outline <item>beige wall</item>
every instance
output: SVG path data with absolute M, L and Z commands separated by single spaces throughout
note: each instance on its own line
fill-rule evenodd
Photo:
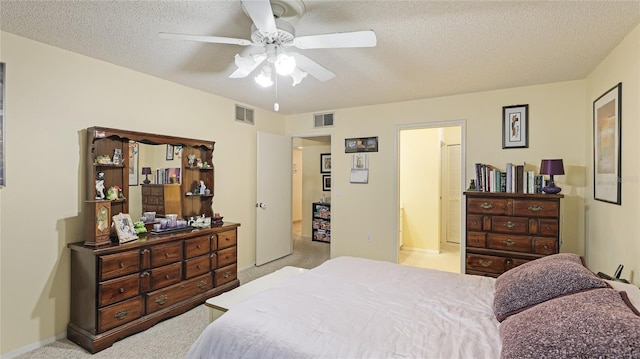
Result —
M 397 141 L 398 131 L 401 126 L 465 120 L 466 126 L 466 158 L 464 184 L 473 178 L 474 163 L 481 162 L 503 167 L 507 162 L 539 164 L 542 158 L 563 158 L 566 166 L 584 171 L 585 138 L 573 135 L 576 131 L 585 133 L 585 80 L 573 81 L 405 102 L 336 110 L 336 119 L 333 130 L 332 252 L 332 256 L 352 255 L 397 262 L 397 238 L 398 178 Z M 563 210 L 562 251 L 584 253 L 584 210 L 579 206 L 584 198 L 585 184 L 565 183 L 566 177 L 560 176 L 556 180 L 564 190 Z M 503 150 L 501 144 L 501 126 L 502 106 L 527 103 L 530 108 L 529 148 Z M 344 138 L 379 136 L 379 152 L 369 154 L 369 184 L 357 185 L 349 183 L 350 155 L 344 153 Z M 287 117 L 287 132 L 291 134 L 314 132 L 310 113 Z M 374 239 L 367 243 L 366 236 L 370 233 Z M 367 207 L 360 203 L 371 203 Z
M 85 191 L 84 183 L 85 129 L 93 125 L 211 140 L 216 141 L 214 156 L 216 191 L 214 202 L 215 211 L 222 213 L 227 221 L 240 222 L 238 264 L 241 269 L 255 262 L 256 130 L 284 134 L 284 120 L 281 115 L 256 109 L 256 127 L 234 121 L 234 102 L 229 100 L 6 33 L 0 33 L 2 48 L 0 61 L 6 63 L 6 161 L 7 187 L 0 189 L 0 238 L 0 282 L 2 286 L 0 297 L 0 351 L 6 353 L 36 343 L 50 341 L 57 335 L 64 335 L 69 318 L 69 251 L 66 244 L 83 240 L 83 221 L 81 214 Z
M 628 278 L 632 277 L 634 283 L 640 283 L 640 228 L 636 225 L 640 216 L 640 167 L 638 154 L 640 153 L 640 81 L 640 25 L 587 77 L 584 125 L 583 126 L 586 140 L 584 155 L 586 159 L 586 174 L 588 190 L 583 205 L 586 209 L 586 217 L 587 263 L 592 270 L 613 274 L 619 263 L 624 265 L 623 277 Z M 592 108 L 594 100 L 622 81 L 621 139 L 622 151 L 622 178 L 621 182 L 622 196 L 621 205 L 607 203 L 593 199 L 593 129 Z
M 399 157 L 400 169 L 399 184 L 400 206 L 404 209 L 403 238 L 402 247 L 406 249 L 422 250 L 437 253 L 439 249 L 440 228 L 439 224 L 440 214 L 440 188 L 441 184 L 440 145 L 440 130 L 436 128 L 429 128 L 425 129 L 413 129 L 401 131 L 399 142 L 400 148 Z

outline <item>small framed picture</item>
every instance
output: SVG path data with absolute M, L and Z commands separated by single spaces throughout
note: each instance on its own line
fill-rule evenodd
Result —
M 618 83 L 593 102 L 593 144 L 594 162 L 593 166 L 594 170 L 594 199 L 614 204 L 621 205 L 621 186 L 622 182 L 621 173 L 621 114 L 622 108 L 621 104 L 622 90 L 622 83 Z
M 502 126 L 503 134 L 502 147 L 503 149 L 512 148 L 528 148 L 528 104 L 521 105 L 507 106 L 503 107 L 503 121 Z
M 166 153 L 166 160 L 173 160 L 174 158 L 174 146 L 172 145 L 167 144 Z
M 366 153 L 360 153 L 352 155 L 352 169 L 367 169 L 368 167 L 368 157 Z
M 331 175 L 324 175 L 322 176 L 323 186 L 323 191 L 331 191 Z
M 364 152 L 378 152 L 378 137 L 365 137 L 363 138 L 351 138 L 345 139 L 345 153 Z
M 123 243 L 138 239 L 132 220 L 129 214 L 120 213 L 120 214 L 113 216 L 113 221 L 116 231 L 118 237 L 119 243 Z
M 320 154 L 320 172 L 323 173 L 331 173 L 331 154 L 329 153 L 322 153 L 324 154 Z

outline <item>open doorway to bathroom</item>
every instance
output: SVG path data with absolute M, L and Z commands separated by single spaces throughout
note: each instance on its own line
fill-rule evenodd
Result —
M 443 126 L 440 122 L 437 127 L 413 127 L 400 130 L 398 143 L 399 163 L 399 230 L 398 237 L 399 251 L 398 262 L 402 264 L 460 273 L 462 265 L 461 260 L 461 241 L 462 161 L 462 125 Z

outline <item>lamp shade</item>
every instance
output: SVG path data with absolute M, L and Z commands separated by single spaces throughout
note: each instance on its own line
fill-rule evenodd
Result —
M 543 159 L 541 163 L 540 170 L 540 174 L 545 175 L 564 175 L 563 159 Z
M 142 173 L 143 175 L 147 175 L 152 173 L 150 167 L 142 167 Z

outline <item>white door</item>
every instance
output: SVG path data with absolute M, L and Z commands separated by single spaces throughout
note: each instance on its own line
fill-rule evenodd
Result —
M 460 226 L 461 216 L 460 212 L 461 190 L 461 158 L 460 145 L 446 145 L 447 152 L 446 175 L 447 179 L 446 182 L 447 190 L 445 194 L 446 202 L 446 218 L 447 222 L 446 229 L 446 241 L 452 243 L 460 243 Z
M 261 265 L 291 254 L 293 246 L 292 235 L 291 213 L 292 193 L 292 146 L 290 137 L 257 131 L 257 161 L 256 246 L 256 265 Z

